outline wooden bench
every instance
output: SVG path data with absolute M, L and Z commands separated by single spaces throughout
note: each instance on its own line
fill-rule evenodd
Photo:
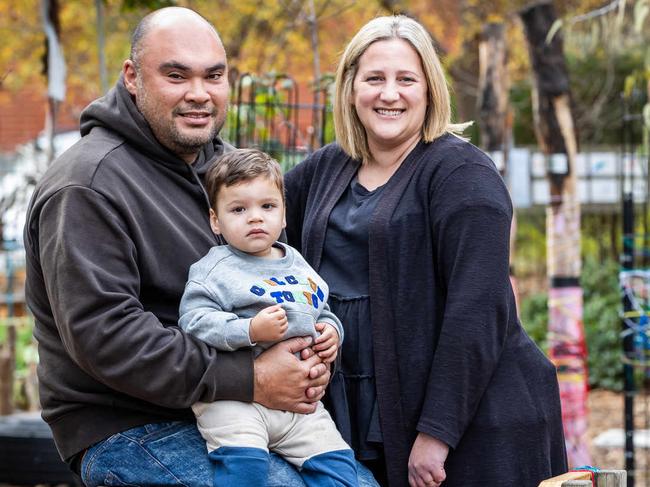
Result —
M 81 486 L 79 479 L 71 472 L 66 464 L 60 459 L 53 440 L 50 429 L 40 416 L 40 413 L 17 413 L 0 417 L 0 483 L 5 483 L 17 485 L 62 484 L 67 484 L 71 486 Z

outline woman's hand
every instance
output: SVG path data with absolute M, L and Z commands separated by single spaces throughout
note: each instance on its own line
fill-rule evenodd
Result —
M 443 442 L 429 435 L 423 433 L 419 433 L 413 445 L 409 459 L 408 468 L 409 485 L 412 487 L 437 487 L 446 479 L 446 473 L 444 468 L 444 464 L 448 454 L 449 446 Z
M 334 326 L 328 323 L 321 322 L 315 324 L 315 328 L 320 334 L 316 339 L 312 348 L 325 364 L 333 363 L 336 358 L 339 345 L 339 336 Z

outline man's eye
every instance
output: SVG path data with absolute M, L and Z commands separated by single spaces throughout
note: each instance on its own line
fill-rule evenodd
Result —
M 181 74 L 177 73 L 169 73 L 168 76 L 169 77 L 175 80 L 179 80 L 183 79 L 183 76 Z
M 219 72 L 217 73 L 212 73 L 207 76 L 208 79 L 213 80 L 219 80 L 223 77 L 223 73 Z

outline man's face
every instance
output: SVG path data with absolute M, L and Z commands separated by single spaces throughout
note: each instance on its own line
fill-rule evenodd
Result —
M 208 26 L 200 23 L 193 25 L 178 23 L 169 25 L 155 26 L 144 37 L 137 67 L 129 61 L 124 62 L 125 85 L 131 94 L 135 96 L 136 105 L 147 121 L 158 141 L 189 163 L 193 162 L 202 146 L 212 140 L 218 133 L 225 122 L 229 92 L 226 54 L 218 37 Z

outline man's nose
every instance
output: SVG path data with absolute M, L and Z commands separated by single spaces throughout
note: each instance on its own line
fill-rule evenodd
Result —
M 185 97 L 187 101 L 190 101 L 199 104 L 207 103 L 210 99 L 210 95 L 205 86 L 204 80 L 201 78 L 197 79 L 193 79 L 191 82 L 188 90 Z

